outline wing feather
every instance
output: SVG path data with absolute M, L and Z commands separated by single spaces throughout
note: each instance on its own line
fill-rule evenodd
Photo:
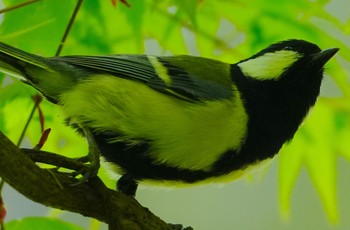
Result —
M 152 88 L 161 92 L 189 101 L 216 100 L 229 98 L 233 95 L 230 80 L 223 81 L 221 78 L 227 78 L 229 73 L 224 73 L 219 70 L 217 75 L 213 72 L 217 69 L 211 69 L 210 63 L 206 63 L 203 67 L 204 69 L 202 75 L 198 70 L 198 57 L 184 56 L 180 58 L 173 57 L 157 57 L 151 56 L 157 60 L 156 64 L 150 61 L 149 56 L 145 55 L 109 55 L 107 56 L 66 56 L 52 58 L 57 60 L 62 61 L 71 65 L 82 68 L 94 74 L 109 74 L 118 77 L 140 81 L 146 84 Z M 166 68 L 165 74 L 170 83 L 165 81 L 157 70 L 156 65 L 161 65 L 157 67 Z M 191 61 L 195 61 L 196 66 L 192 70 L 189 64 Z M 209 59 L 202 59 L 208 62 L 212 61 L 216 65 L 221 62 Z M 207 76 L 211 74 L 211 79 Z M 175 62 L 171 63 L 174 58 Z M 224 66 L 224 62 L 220 65 Z M 180 65 L 183 61 L 183 66 Z

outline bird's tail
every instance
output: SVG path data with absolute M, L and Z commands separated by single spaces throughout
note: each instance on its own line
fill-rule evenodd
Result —
M 71 88 L 75 81 L 74 78 L 74 69 L 70 68 L 67 68 L 67 64 L 52 58 L 47 58 L 32 54 L 0 42 L 0 71 L 23 80 L 34 87 L 50 100 L 56 103 L 60 94 Z
M 32 54 L 26 52 L 13 47 L 1 42 L 0 43 L 0 71 L 15 77 L 23 79 L 23 78 L 30 81 L 34 79 L 26 79 L 31 77 L 26 74 L 26 69 L 31 67 L 37 68 L 45 70 L 50 71 L 50 67 L 48 66 L 45 58 Z

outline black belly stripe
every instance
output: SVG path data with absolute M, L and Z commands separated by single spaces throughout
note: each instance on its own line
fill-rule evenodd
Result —
M 211 171 L 181 169 L 176 167 L 172 167 L 162 164 L 158 164 L 151 159 L 147 154 L 150 147 L 150 141 L 145 139 L 140 144 L 131 146 L 124 142 L 116 142 L 110 143 L 107 141 L 116 136 L 117 135 L 95 134 L 95 139 L 103 157 L 109 162 L 116 164 L 129 174 L 136 180 L 141 180 L 145 179 L 154 180 L 160 180 L 181 181 L 187 183 L 194 183 L 212 177 L 225 175 L 237 170 L 244 169 L 251 164 L 269 157 L 258 158 L 258 155 L 247 153 L 251 150 L 247 147 L 248 152 L 244 151 L 245 147 L 238 152 L 233 150 L 230 150 L 224 153 L 221 158 L 214 163 Z
M 187 183 L 193 183 L 212 177 L 225 175 L 237 170 L 244 169 L 248 166 L 259 161 L 273 156 L 273 154 L 259 158 L 259 154 L 251 154 L 250 151 L 255 152 L 245 146 L 239 151 L 230 150 L 224 153 L 221 158 L 216 161 L 210 171 L 196 170 L 182 169 L 154 162 L 147 154 L 150 148 L 150 141 L 145 139 L 139 144 L 131 146 L 124 142 L 115 142 L 111 143 L 107 142 L 118 135 L 95 134 L 95 139 L 100 149 L 102 155 L 108 162 L 115 163 L 136 180 L 141 180 L 145 179 L 154 180 L 160 180 L 181 181 Z

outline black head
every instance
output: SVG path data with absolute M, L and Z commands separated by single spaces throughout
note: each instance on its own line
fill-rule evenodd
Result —
M 291 139 L 309 110 L 315 103 L 319 93 L 323 72 L 323 65 L 340 49 L 334 48 L 322 51 L 318 46 L 309 42 L 301 40 L 288 40 L 273 44 L 259 52 L 251 57 L 236 64 L 231 67 L 232 75 L 232 79 L 236 82 L 249 117 L 248 128 L 248 135 L 244 145 L 241 150 L 244 156 L 253 160 L 271 157 L 278 152 L 281 147 L 286 141 Z
M 322 52 L 321 51 L 321 49 L 316 45 L 312 43 L 303 40 L 291 39 L 292 40 L 287 40 L 278 42 L 271 45 L 261 51 L 255 55 L 253 56 L 261 56 L 265 54 L 266 53 L 271 53 L 282 50 L 288 50 L 297 52 L 305 55 Z
M 289 72 L 299 72 L 299 76 L 312 73 L 313 75 L 317 74 L 322 76 L 324 64 L 333 56 L 338 52 L 339 48 L 333 48 L 322 51 L 317 45 L 306 41 L 293 39 L 279 42 L 271 45 L 249 58 L 240 62 L 237 64 L 245 75 L 245 76 L 259 80 L 279 80 Z M 298 77 L 296 74 L 294 77 Z

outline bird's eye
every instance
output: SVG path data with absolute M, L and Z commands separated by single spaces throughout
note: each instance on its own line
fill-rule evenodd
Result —
M 282 49 L 285 50 L 292 50 L 294 49 L 290 46 L 286 46 Z

